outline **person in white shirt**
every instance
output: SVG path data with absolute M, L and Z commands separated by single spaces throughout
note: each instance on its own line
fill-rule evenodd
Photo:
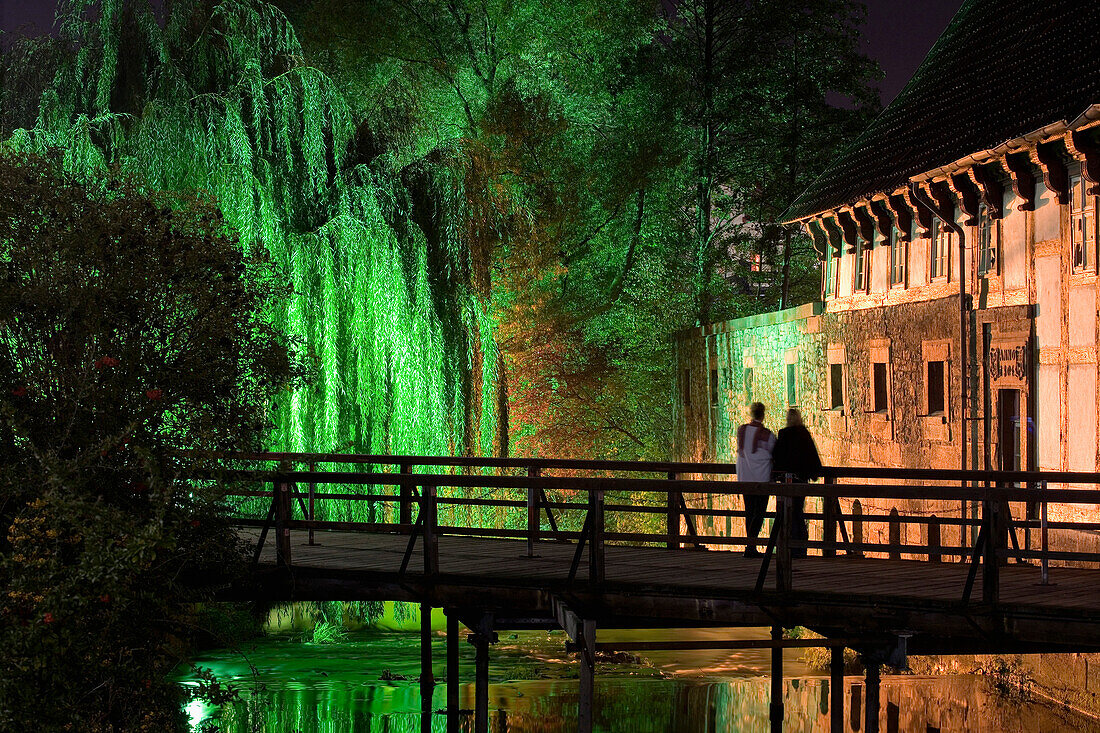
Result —
M 774 434 L 763 425 L 765 406 L 759 402 L 754 402 L 750 407 L 751 421 L 739 427 L 737 434 L 737 446 L 736 469 L 737 481 L 744 482 L 767 483 L 771 481 L 773 461 L 772 456 L 776 440 Z M 769 498 L 769 494 L 743 494 L 746 516 L 747 543 L 745 553 L 745 557 L 757 557 L 761 554 L 756 548 L 757 538 L 761 529 Z

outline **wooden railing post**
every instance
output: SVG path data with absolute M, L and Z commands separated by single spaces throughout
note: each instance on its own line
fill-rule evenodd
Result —
M 775 551 L 776 571 L 776 591 L 785 592 L 791 590 L 792 571 L 791 564 L 791 550 L 790 543 L 793 518 L 793 501 L 792 496 L 777 496 L 776 515 L 776 547 Z
M 589 493 L 589 511 L 591 519 L 591 534 L 589 540 L 589 571 L 590 581 L 594 583 L 603 583 L 605 576 L 603 536 L 604 532 L 604 490 L 594 490 Z
M 677 550 L 681 548 L 680 537 L 680 520 L 681 492 L 671 489 L 667 492 L 666 517 L 666 548 L 672 550 Z M 679 480 L 679 474 L 675 472 L 670 472 L 666 475 L 671 482 Z
M 836 557 L 837 528 L 838 519 L 836 509 L 838 502 L 834 497 L 826 496 L 823 499 L 823 546 L 822 553 L 824 557 Z M 822 483 L 827 487 L 831 487 L 834 483 L 834 478 L 830 476 L 825 476 Z
M 311 522 L 315 520 L 315 496 L 316 484 L 315 480 L 311 479 L 309 484 L 308 505 L 308 518 Z M 308 545 L 312 546 L 315 545 L 314 536 L 314 528 L 311 526 L 308 530 Z M 312 462 L 309 465 L 309 471 L 312 473 L 316 471 L 316 464 Z
M 942 545 L 940 519 L 933 513 L 929 518 L 928 525 L 928 561 L 936 563 L 941 562 L 942 556 Z
M 862 503 L 857 499 L 852 502 L 852 542 L 856 547 L 848 552 L 854 557 L 863 557 L 864 553 L 861 547 L 865 538 L 863 536 Z
M 889 512 L 888 535 L 888 542 L 889 546 L 888 555 L 889 559 L 896 560 L 901 559 L 902 530 L 899 512 L 895 506 Z
M 278 477 L 274 486 L 275 496 L 275 515 L 274 520 L 276 532 L 276 565 L 281 566 L 288 566 L 292 565 L 291 553 L 290 530 L 286 523 L 291 519 L 291 493 L 293 485 L 284 478 Z
M 399 503 L 399 523 L 405 525 L 412 523 L 412 494 L 411 485 L 406 484 L 402 484 L 399 489 L 400 502 Z M 400 465 L 400 474 L 405 475 L 411 474 L 412 468 L 410 464 L 404 463 Z
M 1041 503 L 1040 529 L 1041 551 L 1041 556 L 1040 560 L 1041 568 L 1041 585 L 1045 586 L 1050 585 L 1049 578 L 1048 537 L 1048 521 L 1047 502 L 1045 498 L 1045 494 L 1047 487 L 1047 482 L 1043 480 L 1040 484 L 1040 488 L 1043 493 L 1044 497 Z
M 540 514 L 539 489 L 535 481 L 541 474 L 541 467 L 531 466 L 527 470 L 529 481 L 527 492 L 527 556 L 531 558 L 535 557 L 535 544 L 540 538 Z
M 999 559 L 1000 549 L 1004 544 L 1004 528 L 1000 508 L 1001 502 L 985 499 L 982 503 L 983 522 L 986 526 L 986 536 L 983 551 L 983 601 L 988 604 L 996 604 L 999 599 Z
M 421 504 L 422 529 L 424 534 L 424 573 L 427 578 L 434 578 L 438 572 L 438 545 L 436 487 L 424 485 L 422 489 Z

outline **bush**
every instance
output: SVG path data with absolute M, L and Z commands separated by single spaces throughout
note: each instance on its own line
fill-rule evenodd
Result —
M 181 691 L 166 676 L 185 657 L 196 634 L 195 602 L 234 578 L 245 557 L 225 516 L 219 481 L 185 481 L 196 464 L 179 450 L 259 448 L 276 391 L 306 376 L 286 337 L 272 329 L 264 316 L 287 292 L 254 243 L 247 257 L 213 206 L 199 199 L 145 192 L 132 181 L 113 177 L 87 184 L 63 173 L 54 160 L 0 153 L 0 570 L 0 730 L 169 730 L 183 727 Z

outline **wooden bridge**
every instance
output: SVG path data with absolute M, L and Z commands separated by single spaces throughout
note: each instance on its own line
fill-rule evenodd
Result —
M 701 648 L 671 637 L 667 641 L 608 644 L 597 641 L 599 628 L 772 627 L 772 639 L 705 642 L 705 648 L 772 648 L 772 700 L 782 701 L 782 648 L 819 645 L 832 649 L 830 704 L 833 731 L 844 729 L 843 647 L 859 650 L 866 669 L 865 731 L 878 731 L 880 666 L 904 667 L 907 655 L 1100 651 L 1100 551 L 1052 550 L 1055 537 L 1095 538 L 1100 522 L 1048 521 L 1047 506 L 1078 509 L 1069 515 L 1087 517 L 1100 503 L 1100 474 L 826 468 L 824 483 L 731 483 L 734 465 L 711 464 L 300 454 L 236 455 L 222 464 L 230 495 L 267 509 L 236 520 L 254 544 L 254 568 L 247 582 L 224 592 L 227 599 L 408 601 L 421 604 L 424 724 L 428 731 L 431 709 L 430 608 L 444 608 L 448 619 L 447 687 L 449 730 L 458 730 L 458 622 L 466 625 L 475 648 L 475 731 L 488 730 L 488 650 L 502 630 L 562 628 L 580 665 L 579 731 L 592 730 L 595 665 L 598 651 Z M 745 517 L 734 498 L 746 493 L 776 496 L 762 557 L 745 557 L 746 537 L 704 530 L 703 524 Z M 792 530 L 800 503 L 808 497 L 819 507 L 805 513 L 811 540 Z M 863 513 L 860 501 L 907 506 L 907 512 Z M 806 626 L 822 639 L 783 639 L 783 628 Z M 357 505 L 372 521 L 336 520 Z M 772 702 L 772 729 L 782 730 L 783 704 Z M 317 500 L 324 500 L 328 519 L 316 519 Z M 472 513 L 493 518 L 477 527 Z M 919 532 L 920 543 L 903 539 Z

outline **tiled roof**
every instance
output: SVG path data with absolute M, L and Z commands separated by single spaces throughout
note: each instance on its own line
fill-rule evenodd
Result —
M 793 203 L 783 217 L 787 222 L 854 202 L 875 193 L 892 191 L 906 183 L 911 176 L 940 167 L 1060 121 L 1071 122 L 1087 108 L 1100 101 L 1100 0 L 967 0 L 900 94 L 871 124 Z

